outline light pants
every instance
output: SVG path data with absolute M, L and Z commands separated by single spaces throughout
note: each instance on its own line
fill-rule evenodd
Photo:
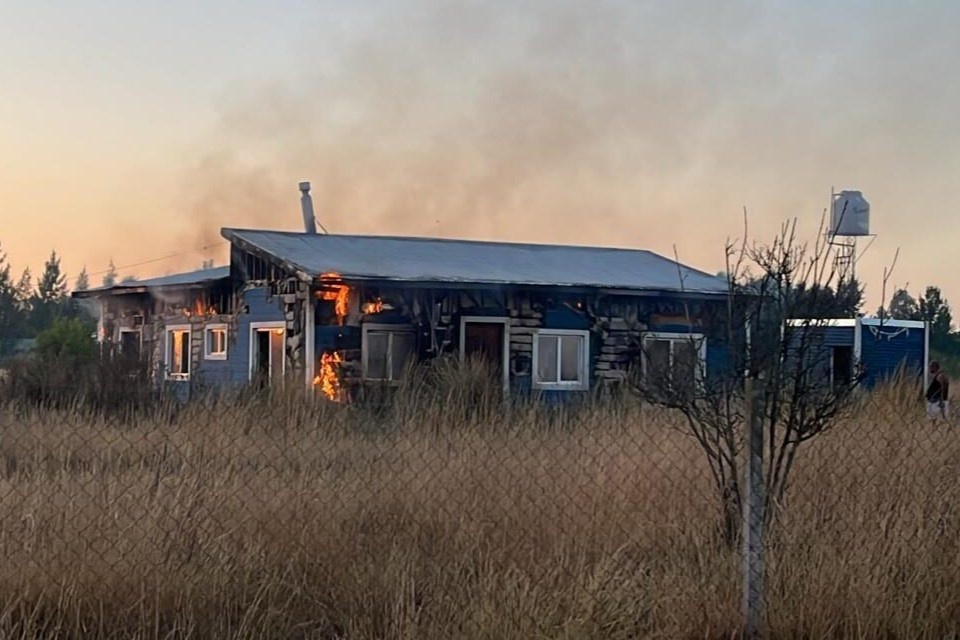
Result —
M 927 416 L 930 418 L 937 418 L 948 419 L 949 415 L 949 402 L 944 402 L 942 408 L 940 402 L 926 402 L 926 408 Z

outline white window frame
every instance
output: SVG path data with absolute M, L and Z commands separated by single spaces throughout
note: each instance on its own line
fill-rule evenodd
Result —
M 510 363 L 510 319 L 507 317 L 495 316 L 463 316 L 460 321 L 459 350 L 459 360 L 462 365 L 464 363 L 466 356 L 464 349 L 467 324 L 501 324 L 504 328 L 502 351 L 503 366 L 502 377 L 502 383 L 504 390 L 509 389 Z
M 366 382 L 371 382 L 392 385 L 398 384 L 400 380 L 395 380 L 391 377 L 385 378 L 370 378 L 369 373 L 369 358 L 368 337 L 370 332 L 383 333 L 388 333 L 386 373 L 392 377 L 393 365 L 392 360 L 393 356 L 392 347 L 393 342 L 392 334 L 397 333 L 412 334 L 416 343 L 416 331 L 412 325 L 404 324 L 374 323 L 363 323 L 362 328 L 361 351 L 362 379 Z
M 256 347 L 256 337 L 258 332 L 263 331 L 274 331 L 278 329 L 282 329 L 284 334 L 284 357 L 281 358 L 281 379 L 284 379 L 286 375 L 286 337 L 287 329 L 285 321 L 261 321 L 250 323 L 249 330 L 248 374 L 249 381 L 254 381 L 256 372 L 256 361 L 255 357 Z M 269 366 L 272 375 L 273 366 L 271 350 Z
M 123 334 L 128 333 L 134 333 L 138 334 L 138 347 L 141 351 L 142 355 L 143 343 L 143 333 L 141 327 L 119 327 L 117 334 L 117 345 L 122 353 L 123 341 Z
M 532 371 L 531 372 L 533 388 L 541 390 L 572 391 L 585 391 L 590 389 L 590 330 L 550 329 L 543 328 L 533 331 Z M 580 368 L 577 381 L 568 381 L 544 382 L 539 380 L 539 338 L 544 337 L 563 337 L 566 336 L 576 336 L 582 338 Z M 558 344 L 557 355 L 558 379 L 561 368 L 562 350 Z
M 707 339 L 704 334 L 691 332 L 643 332 L 641 339 L 643 347 L 641 357 L 643 379 L 647 380 L 648 366 L 646 349 L 648 341 L 670 341 L 669 368 L 672 373 L 674 366 L 674 345 L 678 342 L 688 342 L 692 340 L 698 342 L 697 354 L 698 358 L 698 365 L 695 370 L 695 384 L 698 389 L 702 387 L 706 371 L 707 359 Z
M 229 334 L 228 325 L 224 323 L 216 323 L 206 325 L 203 332 L 204 360 L 222 361 L 227 360 L 228 354 L 228 338 Z M 215 331 L 222 331 L 224 336 L 222 352 L 211 352 L 209 339 L 210 334 Z
M 193 327 L 188 324 L 179 324 L 177 325 L 169 325 L 164 328 L 165 339 L 164 358 L 164 370 L 166 380 L 182 381 L 186 381 L 190 379 L 193 367 L 192 358 L 192 339 Z M 185 332 L 188 345 L 187 373 L 171 373 L 170 368 L 172 364 L 171 354 L 172 340 L 172 335 L 176 332 Z

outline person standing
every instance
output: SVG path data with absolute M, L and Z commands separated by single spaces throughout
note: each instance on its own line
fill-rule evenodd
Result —
M 929 368 L 932 379 L 926 393 L 927 413 L 928 417 L 936 419 L 939 418 L 947 419 L 949 414 L 949 379 L 946 373 L 937 361 L 932 361 Z

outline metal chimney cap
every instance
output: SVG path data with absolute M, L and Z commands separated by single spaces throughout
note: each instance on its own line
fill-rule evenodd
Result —
M 299 182 L 299 190 L 304 193 L 309 192 L 311 186 L 309 181 Z

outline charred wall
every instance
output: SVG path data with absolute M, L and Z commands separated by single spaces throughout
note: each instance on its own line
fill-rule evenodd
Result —
M 350 295 L 346 315 L 340 316 L 335 311 L 335 300 L 325 300 L 316 290 L 312 302 L 315 306 L 315 350 L 318 372 L 324 354 L 336 353 L 340 384 L 352 395 L 363 389 L 362 334 L 364 324 L 404 325 L 413 328 L 416 336 L 418 359 L 422 361 L 444 355 L 457 355 L 461 348 L 461 319 L 466 316 L 505 319 L 509 329 L 509 357 L 510 387 L 519 392 L 532 387 L 532 361 L 534 336 L 538 329 L 572 329 L 590 331 L 590 381 L 592 386 L 614 384 L 624 381 L 628 371 L 641 358 L 640 342 L 645 331 L 682 332 L 693 330 L 708 335 L 708 367 L 724 358 L 719 319 L 726 303 L 682 300 L 658 296 L 645 297 L 611 296 L 546 288 L 507 288 L 464 290 L 414 287 L 385 283 L 349 285 Z

